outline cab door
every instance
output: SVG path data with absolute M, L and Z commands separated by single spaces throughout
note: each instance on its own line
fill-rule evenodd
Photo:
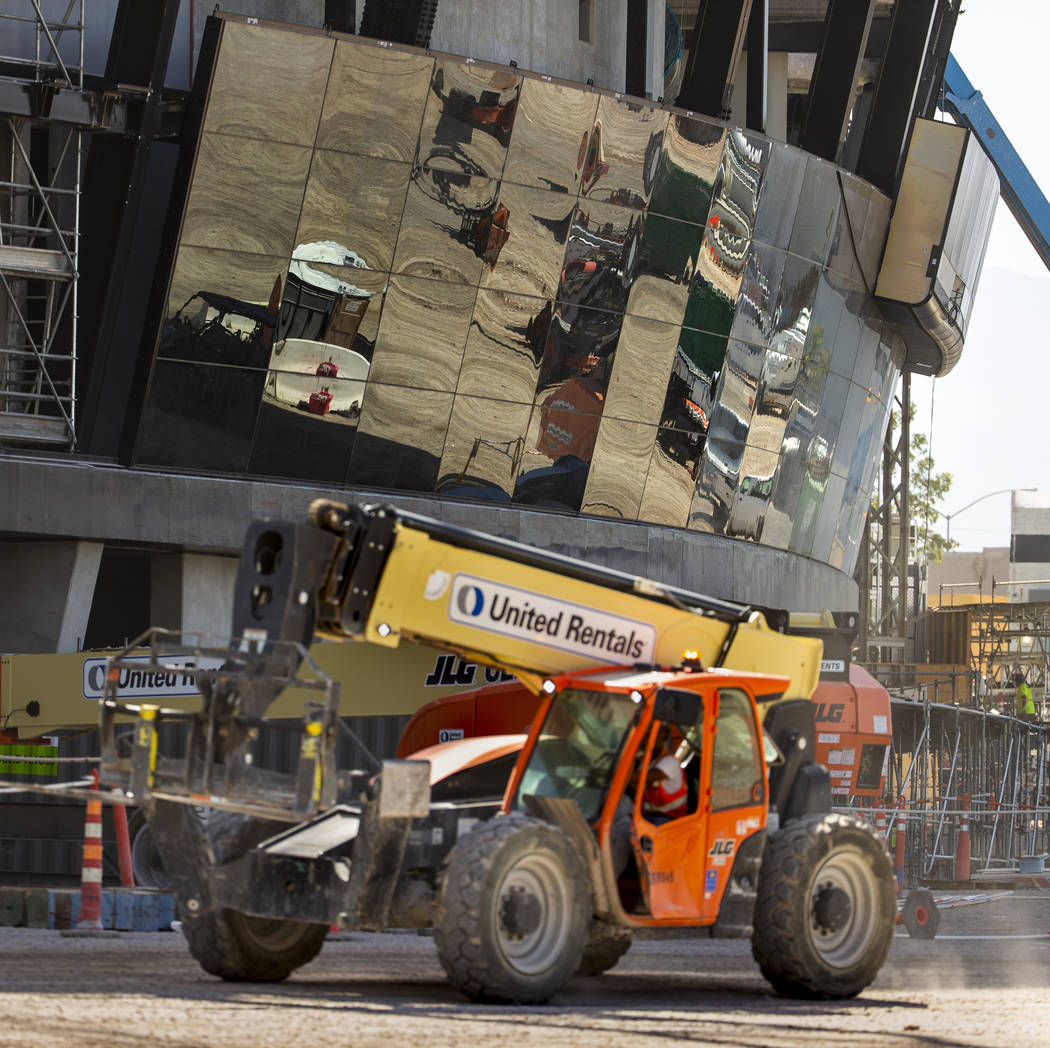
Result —
M 705 867 L 696 858 L 706 853 L 707 812 L 701 784 L 706 780 L 714 712 L 715 690 L 710 688 L 702 693 L 663 691 L 664 697 L 687 696 L 696 715 L 688 721 L 653 718 L 635 789 L 632 843 L 645 906 L 635 912 L 644 917 L 646 908 L 653 918 L 674 923 L 698 923 L 701 917 Z M 687 786 L 685 812 L 672 817 L 651 810 L 646 803 L 646 783 L 665 754 L 658 741 L 669 728 L 677 740 L 675 757 L 682 767 Z M 655 712 L 660 713 L 659 697 Z

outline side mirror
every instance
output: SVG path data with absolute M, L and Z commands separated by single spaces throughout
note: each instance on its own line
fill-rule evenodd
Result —
M 657 694 L 654 701 L 654 717 L 661 722 L 670 723 L 680 727 L 692 727 L 701 722 L 703 703 L 701 697 L 693 692 L 669 689 L 661 689 Z

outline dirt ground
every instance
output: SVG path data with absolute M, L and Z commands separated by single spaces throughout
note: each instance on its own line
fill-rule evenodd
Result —
M 355 933 L 327 942 L 319 958 L 279 985 L 227 984 L 204 974 L 190 957 L 180 933 L 122 934 L 119 938 L 73 939 L 48 931 L 0 928 L 0 1047 L 5 1048 L 128 1048 L 145 1044 L 174 1048 L 285 1048 L 288 1044 L 396 1048 L 435 1048 L 515 1044 L 515 1048 L 608 1048 L 609 1044 L 644 1047 L 686 1042 L 695 1045 L 797 1048 L 825 1045 L 924 1048 L 1050 1048 L 1050 891 L 1018 891 L 944 911 L 936 940 L 912 940 L 899 928 L 887 963 L 873 985 L 855 1001 L 830 1003 L 797 1002 L 774 996 L 758 972 L 746 942 L 677 937 L 639 940 L 620 964 L 602 977 L 576 979 L 548 1005 L 537 1007 L 476 1006 L 448 987 L 428 935 Z

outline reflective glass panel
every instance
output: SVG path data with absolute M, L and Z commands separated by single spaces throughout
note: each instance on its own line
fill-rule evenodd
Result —
M 732 406 L 723 402 L 720 392 L 712 412 L 698 471 L 696 489 L 689 517 L 689 527 L 699 530 L 723 534 L 734 502 L 749 427 L 748 418 L 737 413 Z
M 284 341 L 299 340 L 353 352 L 367 363 L 372 358 L 389 275 L 353 266 L 356 256 L 342 255 L 330 242 L 297 246 L 286 277 L 279 315 L 272 367 L 278 367 Z M 351 264 L 339 264 L 340 259 Z
M 309 148 L 246 138 L 205 134 L 200 143 L 194 177 L 183 220 L 182 243 L 214 248 L 263 254 L 290 256 L 312 153 Z
M 630 100 L 603 95 L 599 99 L 596 118 L 587 145 L 581 179 L 581 197 L 636 209 L 645 208 L 653 188 L 659 164 L 668 115 L 664 110 Z
M 356 440 L 353 447 L 349 483 L 362 486 L 432 492 L 436 484 L 453 398 L 451 394 L 422 389 L 391 386 L 370 382 L 366 389 Z
M 420 132 L 419 162 L 424 166 L 474 178 L 498 179 L 502 175 L 508 146 L 515 122 L 521 78 L 509 70 L 439 60 L 435 63 L 430 90 Z
M 760 345 L 766 344 L 771 340 L 774 329 L 774 313 L 779 307 L 781 283 L 785 261 L 784 252 L 760 243 L 753 243 L 748 254 L 732 329 L 732 337 Z
M 524 451 L 513 494 L 513 502 L 520 504 L 578 511 L 581 506 L 600 421 L 600 414 L 572 410 L 573 404 L 585 402 L 588 390 L 585 380 L 572 380 L 541 399 L 532 412 L 526 436 Z M 600 402 L 595 401 L 592 406 L 600 409 Z
M 765 522 L 779 478 L 779 454 L 748 445 L 741 458 L 740 475 L 734 499 L 725 527 L 725 535 L 732 537 L 762 542 Z
M 656 427 L 610 418 L 607 414 L 600 422 L 590 471 L 581 508 L 583 512 L 629 520 L 637 519 L 648 466 L 652 454 L 656 433 Z
M 828 562 L 830 558 L 835 538 L 843 512 L 843 501 L 846 484 L 846 479 L 832 472 L 828 478 L 823 497 L 812 534 L 812 544 L 806 554 L 818 560 Z
M 282 360 L 282 368 L 271 370 L 265 385 L 248 468 L 249 473 L 340 484 L 345 480 L 357 427 L 365 385 L 363 377 L 355 378 L 341 369 L 334 378 L 329 372 L 346 362 L 335 352 L 316 363 L 311 373 L 308 361 L 300 356 L 301 371 L 283 370 L 294 362 Z M 297 348 L 286 344 L 287 354 Z
M 846 404 L 832 463 L 832 471 L 850 478 L 852 466 L 861 450 L 861 429 L 865 422 L 866 408 L 866 391 L 851 383 L 846 394 Z M 859 481 L 859 476 L 852 476 L 853 483 Z
M 806 154 L 782 143 L 773 142 L 754 225 L 754 238 L 768 244 L 785 248 L 789 245 L 799 199 L 806 170 Z
M 870 197 L 864 190 L 864 184 L 854 177 L 841 173 L 842 199 L 831 241 L 828 260 L 828 269 L 851 280 L 859 282 L 866 278 L 874 284 L 875 273 L 865 270 L 862 278 L 859 257 L 859 237 L 866 225 Z
M 373 381 L 390 385 L 449 391 L 455 390 L 460 371 L 476 289 L 462 285 L 395 275 L 390 280 L 373 355 L 371 377 Z
M 874 288 L 877 277 L 888 230 L 892 206 L 890 199 L 871 186 L 863 186 L 861 190 L 867 194 L 869 202 L 864 227 L 858 231 L 854 223 L 854 232 L 858 239 L 859 267 L 862 273 L 862 282 L 866 288 Z
M 586 389 L 586 395 L 581 397 L 582 411 L 601 411 L 624 317 L 620 313 L 582 307 L 558 301 L 554 306 L 537 378 L 537 401 L 571 381 L 573 388 Z
M 805 176 L 800 194 L 789 248 L 792 253 L 822 263 L 826 261 L 830 248 L 831 237 L 835 230 L 841 201 L 833 166 L 813 156 L 808 156 Z
M 573 216 L 558 295 L 563 302 L 622 312 L 626 304 L 644 223 L 643 213 L 601 204 L 582 205 Z
M 266 375 L 266 371 L 177 361 L 156 360 L 154 365 L 135 452 L 135 463 L 187 468 L 206 472 L 240 474 L 245 468 Z
M 627 306 L 627 311 L 680 325 L 684 316 L 689 286 L 697 265 L 703 228 L 650 213 L 645 218 L 636 254 L 628 259 L 626 269 L 634 282 Z
M 409 165 L 329 151 L 315 151 L 296 237 L 296 251 L 303 245 L 329 244 L 331 252 L 354 258 L 353 264 L 374 270 L 390 270 L 411 172 Z
M 504 181 L 542 188 L 576 198 L 587 152 L 587 145 L 594 122 L 598 101 L 597 95 L 564 85 L 528 78 L 523 82 L 515 124 L 504 171 Z
M 679 527 L 685 527 L 693 495 L 706 428 L 697 421 L 690 429 L 680 429 L 670 426 L 662 426 L 658 431 L 646 478 L 639 510 L 639 520 Z
M 218 132 L 250 138 L 313 146 L 333 52 L 333 41 L 325 36 L 296 33 L 267 32 L 257 27 L 224 20 L 219 60 L 215 68 L 204 123 L 205 132 Z
M 793 552 L 809 555 L 812 550 L 819 518 L 830 478 L 831 449 L 826 439 L 818 433 L 808 437 L 800 431 L 798 450 L 793 449 L 790 473 L 793 486 L 798 493 L 788 547 Z
M 481 283 L 483 287 L 543 297 L 554 297 L 559 284 L 575 202 L 564 195 L 503 183 L 500 189 L 490 229 Z
M 286 265 L 284 259 L 229 252 L 219 252 L 184 246 L 178 253 L 158 349 L 158 356 L 245 367 L 266 368 L 274 345 Z
M 422 109 L 428 92 L 434 63 L 427 55 L 401 52 L 358 41 L 338 40 L 317 138 L 317 148 L 350 152 L 410 163 L 416 155 Z
M 484 396 L 530 404 L 535 396 L 540 363 L 543 358 L 553 313 L 553 301 L 507 294 L 483 289 L 477 295 L 456 391 L 461 395 Z
M 604 415 L 655 425 L 660 424 L 664 404 L 666 376 L 670 375 L 674 367 L 680 332 L 679 327 L 627 315 L 623 322 L 609 380 Z
M 648 208 L 650 213 L 669 216 L 699 225 L 707 223 L 714 183 L 721 162 L 727 131 L 723 126 L 695 117 L 671 114 L 663 142 L 663 149 Z
M 766 348 L 730 339 L 729 346 L 718 392 L 716 409 L 712 414 L 712 426 L 720 416 L 719 407 L 728 411 L 732 416 L 733 438 L 738 439 L 736 418 L 743 421 L 745 438 L 755 406 L 759 380 L 763 371 Z
M 439 471 L 436 493 L 445 496 L 459 496 L 509 502 L 522 459 L 531 406 L 484 398 L 456 396 Z
M 499 183 L 495 180 L 476 178 L 431 167 L 425 163 L 414 171 L 409 187 L 393 265 L 394 272 L 477 285 L 487 263 L 494 261 L 506 240 L 501 207 L 498 201 Z

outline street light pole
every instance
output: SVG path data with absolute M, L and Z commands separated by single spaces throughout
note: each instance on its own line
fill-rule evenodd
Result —
M 1027 491 L 1034 491 L 1038 489 L 1032 486 L 1027 488 L 1017 489 L 1012 488 L 1000 489 L 984 494 L 953 513 L 949 514 L 941 514 L 946 519 L 946 546 L 950 548 L 950 529 L 951 519 L 968 509 L 985 500 L 994 496 L 1009 492 L 1020 490 Z

